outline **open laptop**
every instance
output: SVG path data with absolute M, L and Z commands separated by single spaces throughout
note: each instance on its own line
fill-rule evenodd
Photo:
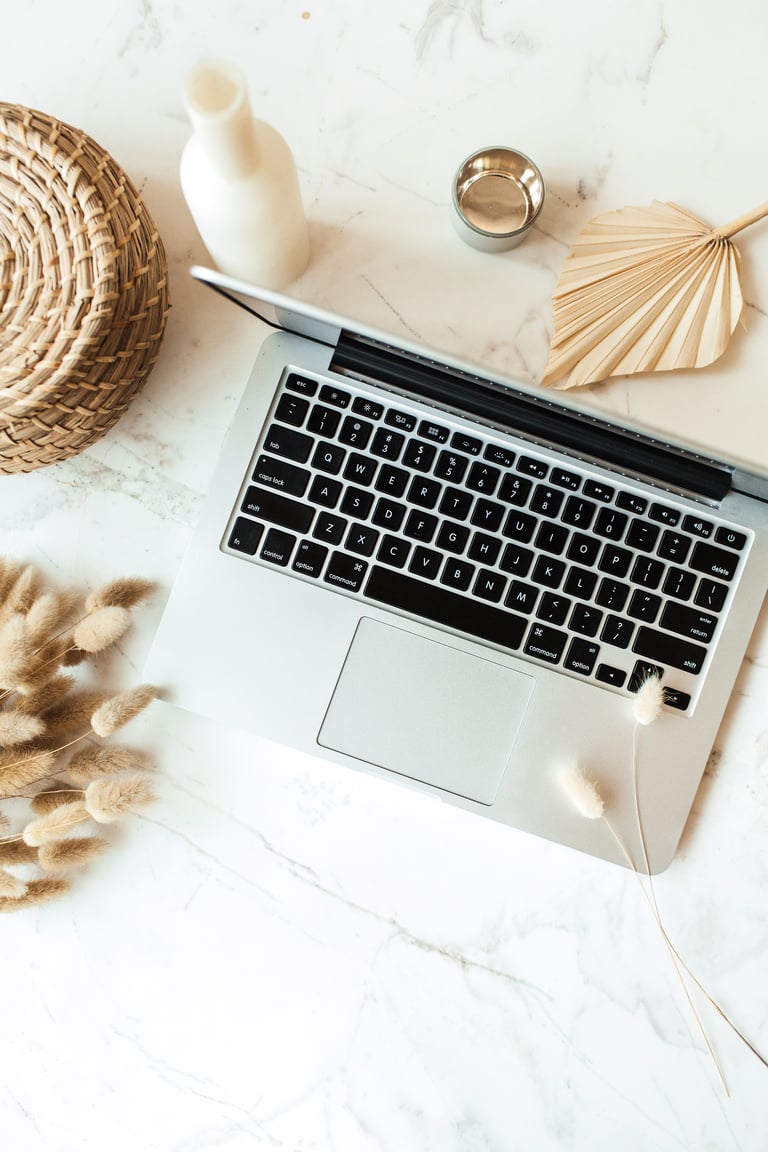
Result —
M 615 862 L 626 863 L 606 822 L 581 817 L 562 788 L 562 771 L 577 764 L 598 782 L 610 821 L 639 868 L 643 867 L 632 785 L 633 694 L 647 675 L 661 675 L 666 702 L 661 719 L 638 733 L 639 797 L 651 871 L 665 869 L 675 852 L 768 585 L 768 478 L 580 410 L 576 403 L 503 379 L 203 267 L 192 274 L 277 326 L 262 345 L 228 435 L 196 530 L 164 613 L 145 673 L 174 704 L 320 756 L 419 789 L 466 810 Z

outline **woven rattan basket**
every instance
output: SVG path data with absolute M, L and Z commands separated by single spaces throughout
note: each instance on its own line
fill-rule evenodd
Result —
M 0 102 L 0 473 L 26 472 L 73 455 L 103 435 L 123 413 L 156 361 L 167 317 L 167 267 L 162 241 L 133 184 L 112 158 L 87 135 L 40 112 Z

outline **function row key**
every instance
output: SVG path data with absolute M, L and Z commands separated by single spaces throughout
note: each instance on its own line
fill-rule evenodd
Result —
M 371 420 L 379 420 L 382 416 L 384 412 L 384 406 L 381 404 L 364 396 L 356 396 L 352 403 L 352 411 Z
M 323 385 L 320 390 L 319 399 L 325 403 L 328 403 L 343 409 L 348 407 L 352 399 L 351 394 L 347 392 L 330 385 Z

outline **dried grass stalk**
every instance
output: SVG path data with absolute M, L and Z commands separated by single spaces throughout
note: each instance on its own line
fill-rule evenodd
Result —
M 74 782 L 86 784 L 91 780 L 110 773 L 142 770 L 146 765 L 146 757 L 136 750 L 123 746 L 115 745 L 99 746 L 88 747 L 72 756 L 66 771 Z
M 14 613 L 27 613 L 36 599 L 40 589 L 40 578 L 36 569 L 28 564 L 18 575 L 7 594 L 4 602 L 0 607 L 0 626 Z
M 26 618 L 31 640 L 37 647 L 49 641 L 57 634 L 66 628 L 76 602 L 74 593 L 46 593 L 38 597 L 29 610 Z
M 155 591 L 155 583 L 138 578 L 117 579 L 108 583 L 89 595 L 85 602 L 86 611 L 91 612 L 104 607 L 119 607 L 125 609 L 131 609 L 146 600 Z
M 55 876 L 48 876 L 29 881 L 23 896 L 17 899 L 13 899 L 6 897 L 0 897 L 0 911 L 10 911 L 39 904 L 60 895 L 68 889 L 70 885 L 69 880 L 63 877 Z
M 114 605 L 98 608 L 78 622 L 73 631 L 74 644 L 81 650 L 89 654 L 99 653 L 117 641 L 126 631 L 130 624 L 130 613 L 125 609 Z
M 147 805 L 155 799 L 148 777 L 142 773 L 132 773 L 119 776 L 106 776 L 91 781 L 86 790 L 84 805 L 90 816 L 99 823 L 113 823 L 123 816 Z
M 34 863 L 38 861 L 38 848 L 27 844 L 19 837 L 4 841 L 0 840 L 0 864 L 11 864 Z
M 0 557 L 0 605 L 4 604 L 10 591 L 22 570 L 20 565 L 12 561 L 6 560 Z
M 32 653 L 32 648 L 24 616 L 20 614 L 12 614 L 0 627 L 0 685 L 7 689 L 14 688 L 25 679 L 29 672 Z
M 87 690 L 68 695 L 46 713 L 46 745 L 59 744 L 73 734 L 79 735 L 91 728 L 91 716 L 109 697 L 107 693 Z
M 45 729 L 45 722 L 37 716 L 28 714 L 18 708 L 0 712 L 0 747 L 7 747 L 25 744 L 32 741 L 43 733 Z
M 66 836 L 74 826 L 89 819 L 91 815 L 81 800 L 73 803 L 66 803 L 58 806 L 49 812 L 30 822 L 25 828 L 22 834 L 23 841 L 34 848 Z
M 91 718 L 91 725 L 95 733 L 102 737 L 108 737 L 142 711 L 157 695 L 157 691 L 152 685 L 140 685 L 135 688 L 119 694 L 109 699 L 95 710 Z
M 39 850 L 39 864 L 47 871 L 58 871 L 80 866 L 99 855 L 108 847 L 108 843 L 105 839 L 98 837 L 74 837 L 43 844 Z
M 0 897 L 5 897 L 13 899 L 17 899 L 22 896 L 26 891 L 27 885 L 24 881 L 2 868 L 0 868 Z
M 74 685 L 73 677 L 62 674 L 56 674 L 53 678 L 36 690 L 25 695 L 20 695 L 15 702 L 15 706 L 18 710 L 28 714 L 43 715 L 63 699 Z
M 11 753 L 0 753 L 0 798 L 10 797 L 30 784 L 46 777 L 54 770 L 55 756 L 53 750 L 41 749 L 32 751 L 16 749 Z M 15 758 L 9 759 L 12 754 Z
M 64 804 L 83 800 L 83 789 L 74 788 L 66 781 L 54 779 L 51 783 L 31 797 L 29 803 L 31 810 L 37 814 L 47 813 Z

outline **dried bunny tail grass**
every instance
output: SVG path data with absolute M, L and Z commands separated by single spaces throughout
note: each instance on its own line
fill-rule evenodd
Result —
M 98 736 L 107 737 L 141 712 L 157 695 L 157 689 L 150 685 L 140 685 L 135 688 L 119 694 L 109 699 L 96 709 L 91 717 L 91 726 Z
M 27 885 L 24 881 L 2 868 L 0 868 L 0 897 L 16 900 L 24 895 L 27 889 Z
M 77 602 L 76 596 L 73 592 L 59 593 L 44 593 L 38 597 L 29 609 L 26 618 L 31 640 L 38 645 L 48 642 L 56 635 L 69 626 L 69 619 Z
M 4 813 L 0 811 L 0 833 L 1 833 L 10 827 L 10 820 Z
M 56 876 L 48 876 L 29 881 L 23 896 L 16 899 L 0 897 L 0 911 L 13 911 L 45 902 L 67 891 L 70 885 L 67 878 Z
M 142 753 L 128 747 L 117 745 L 87 747 L 72 757 L 66 770 L 73 781 L 86 784 L 91 780 L 111 773 L 142 770 L 147 766 L 146 758 Z
M 131 622 L 130 613 L 125 609 L 114 605 L 98 608 L 78 622 L 73 631 L 73 640 L 76 647 L 89 654 L 99 653 L 114 643 L 125 633 Z
M 572 764 L 562 771 L 560 775 L 561 784 L 573 805 L 581 815 L 589 819 L 601 819 L 604 815 L 605 803 L 599 792 L 596 781 L 588 776 L 578 765 Z
M 80 866 L 102 853 L 108 846 L 108 841 L 99 837 L 73 837 L 44 844 L 40 848 L 38 857 L 40 866 L 47 871 L 58 871 Z
M 54 770 L 55 758 L 54 751 L 46 749 L 27 751 L 20 755 L 20 749 L 15 749 L 13 754 L 16 758 L 11 760 L 10 753 L 0 754 L 0 798 L 7 798 L 33 783 L 46 777 Z
M 30 822 L 23 830 L 22 839 L 29 846 L 38 848 L 42 845 L 64 837 L 68 831 L 78 824 L 89 819 L 90 814 L 82 801 L 59 805 L 47 813 Z
M 6 595 L 5 601 L 0 607 L 0 625 L 13 614 L 28 612 L 38 595 L 40 588 L 40 578 L 36 569 L 29 564 L 21 570 Z
M 650 676 L 645 679 L 636 693 L 633 705 L 634 717 L 639 724 L 647 725 L 653 722 L 661 716 L 664 703 L 664 690 L 659 676 Z
M 25 679 L 29 673 L 32 656 L 32 647 L 29 637 L 25 617 L 20 614 L 13 614 L 0 625 L 0 684 L 4 688 L 14 688 Z
M 45 722 L 37 716 L 30 714 L 18 709 L 13 709 L 5 711 L 0 711 L 0 748 L 26 744 L 39 736 L 45 731 Z
M 13 561 L 6 560 L 0 557 L 0 607 L 3 606 L 22 569 L 21 565 Z
M 149 804 L 155 799 L 148 777 L 141 773 L 132 773 L 121 776 L 106 776 L 91 781 L 85 792 L 85 807 L 91 817 L 99 823 L 113 823 L 123 816 Z
M 57 673 L 52 679 L 34 691 L 17 697 L 15 704 L 16 709 L 27 714 L 45 715 L 48 710 L 58 704 L 74 685 L 74 678 L 66 675 Z
M 138 578 L 126 578 L 113 580 L 89 595 L 85 602 L 86 612 L 92 612 L 105 607 L 117 607 L 125 609 L 131 609 L 146 600 L 154 591 L 156 586 L 153 582 Z
M 92 713 L 110 699 L 107 693 L 89 690 L 73 693 L 48 710 L 46 714 L 46 744 L 56 744 L 73 733 L 81 733 L 86 729 L 90 730 Z
M 83 789 L 73 788 L 67 781 L 56 779 L 29 799 L 30 809 L 37 814 L 47 813 L 64 804 L 83 800 Z
M 38 848 L 26 844 L 20 837 L 6 840 L 0 840 L 0 864 L 20 864 L 37 862 L 38 856 Z

